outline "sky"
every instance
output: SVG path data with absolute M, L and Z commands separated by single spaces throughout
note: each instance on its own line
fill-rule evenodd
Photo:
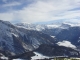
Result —
M 30 23 L 41 22 L 51 21 L 58 20 L 67 20 L 75 22 L 80 22 L 80 0 L 0 0 L 0 20 L 2 20 L 9 21 L 14 23 L 19 22 L 26 22 Z

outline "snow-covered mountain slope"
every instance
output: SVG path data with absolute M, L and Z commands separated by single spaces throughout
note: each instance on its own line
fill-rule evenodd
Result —
M 80 48 L 80 42 L 79 41 L 80 41 L 80 38 L 79 37 L 80 37 L 80 27 L 79 26 L 71 26 L 70 24 L 67 24 L 65 23 L 65 24 L 61 24 L 61 25 L 48 24 L 48 25 L 43 24 L 43 25 L 38 25 L 38 24 L 29 24 L 29 23 L 26 24 L 27 23 L 23 24 L 22 22 L 21 24 L 16 24 L 16 25 L 14 25 L 9 22 L 0 20 L 0 51 L 1 51 L 1 54 L 2 52 L 5 52 L 5 53 L 2 53 L 8 55 L 9 57 L 10 55 L 17 55 L 17 54 L 21 54 L 29 51 L 38 51 L 38 52 L 42 52 L 42 54 L 48 55 L 48 56 L 51 56 L 51 55 L 57 55 L 57 51 L 59 55 L 64 55 L 64 53 L 66 53 L 66 50 L 65 49 L 67 49 L 68 51 L 67 52 L 69 52 L 69 54 L 66 54 L 66 55 L 72 54 L 70 53 L 71 51 L 76 52 L 76 50 L 74 51 L 74 49 L 72 49 L 72 47 L 73 45 L 76 46 L 76 49 L 78 48 Z M 71 50 L 69 50 L 67 49 L 68 47 L 66 46 L 64 50 L 64 44 L 63 44 L 64 42 L 61 42 L 61 41 L 65 40 L 70 42 L 67 42 L 68 43 L 70 44 L 68 46 L 72 44 L 72 46 L 71 47 L 69 47 Z M 54 46 L 57 43 L 58 43 L 57 46 Z M 58 48 L 60 48 L 60 50 L 57 50 Z M 52 50 L 55 49 L 56 51 Z M 65 51 L 62 53 L 62 51 Z M 54 46 L 53 48 L 52 46 Z M 63 46 L 62 48 L 61 46 Z M 59 51 L 61 51 L 60 53 Z M 47 54 L 46 52 L 48 52 Z M 53 54 L 54 52 L 55 54 Z M 49 48 L 51 48 L 49 49 Z M 37 49 L 35 50 L 35 49 Z M 66 43 L 66 42 L 65 43 Z M 61 45 L 62 44 L 62 45 Z M 78 52 L 78 51 L 77 51 Z M 50 53 L 49 53 L 50 52 Z M 56 52 L 56 53 L 55 52 Z
M 73 23 L 73 22 L 65 22 L 65 21 L 61 22 L 59 20 L 58 22 L 56 21 L 56 22 L 52 22 L 51 24 L 23 24 L 23 23 L 20 25 L 18 23 L 17 26 L 19 26 L 19 27 L 24 27 L 28 29 L 36 30 L 44 33 L 51 36 L 51 37 L 54 37 L 54 39 L 56 39 L 59 42 L 59 41 L 63 41 L 63 40 L 69 41 L 71 43 L 79 48 L 80 48 L 80 42 L 79 41 L 80 41 L 80 38 L 79 37 L 80 37 L 80 24 L 79 23 Z M 33 27 L 30 27 L 33 26 Z M 60 23 L 59 23 L 60 22 Z M 23 25 L 22 24 L 23 24 Z M 28 25 L 28 26 L 27 25 Z M 26 27 L 27 26 L 27 27 Z
M 65 23 L 60 26 L 61 27 L 49 29 L 42 30 L 42 32 L 47 34 L 51 36 L 56 36 L 54 37 L 58 40 L 56 41 L 61 41 L 65 40 L 70 42 L 74 45 L 78 47 L 80 50 L 80 41 L 79 43 L 80 39 L 79 36 L 80 38 L 80 25 L 78 24 L 71 24 Z
M 40 31 L 46 34 L 52 36 L 50 37 L 55 36 L 55 38 L 59 41 L 68 40 L 69 41 L 74 45 L 79 45 L 80 41 L 79 43 L 80 31 L 80 24 L 79 23 L 65 22 L 64 21 L 59 24 L 53 24 L 55 22 L 52 22 L 52 24 L 23 24 L 24 23 L 20 24 L 17 24 L 18 27 L 25 27 L 26 29 L 30 29 Z M 55 23 L 57 23 L 56 21 Z M 27 27 L 26 28 L 26 26 L 27 26 Z M 31 27 L 32 26 L 34 27 Z M 75 44 L 75 42 L 76 42 L 76 43 Z
M 53 38 L 48 35 L 44 34 L 41 32 L 36 31 L 32 30 L 28 30 L 24 28 L 20 27 L 17 27 L 12 24 L 9 22 L 4 21 L 0 20 L 0 50 L 9 52 L 13 55 L 16 54 L 20 54 L 27 51 L 30 51 L 39 47 L 39 45 L 44 44 L 53 44 L 54 40 Z

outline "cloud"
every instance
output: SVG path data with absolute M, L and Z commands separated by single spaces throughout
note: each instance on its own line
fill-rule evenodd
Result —
M 14 16 L 13 13 L 0 13 L 0 20 L 3 20 L 12 21 Z
M 33 22 L 31 23 L 36 22 L 40 22 L 44 21 L 57 20 L 62 19 L 67 20 L 65 19 L 69 20 L 73 20 L 72 19 L 76 20 L 78 16 L 78 19 L 80 15 L 79 12 L 80 14 L 80 9 L 77 10 L 77 8 L 80 8 L 79 5 L 80 7 L 80 0 L 34 0 L 34 2 L 29 4 L 25 6 L 20 10 L 13 11 L 5 13 L 1 13 L 0 12 L 0 16 L 2 14 L 3 16 L 3 18 L 1 16 L 0 19 L 5 19 L 4 18 L 6 14 L 7 16 L 6 20 L 5 18 L 6 21 L 8 17 L 9 20 L 9 17 L 12 21 L 15 20 L 19 20 L 23 22 Z M 12 3 L 14 4 L 11 3 L 11 5 L 10 4 L 6 5 L 3 6 L 7 7 L 6 6 L 13 6 L 20 5 L 20 3 L 14 3 L 16 4 Z M 9 15 L 9 14 L 12 14 L 10 18 Z M 33 0 L 29 0 L 31 1 Z M 12 16 L 12 20 L 11 18 Z
M 10 2 L 12 3 L 7 3 L 1 6 L 4 7 L 10 7 L 20 5 L 22 4 L 19 2 Z
M 35 3 L 28 6 L 27 8 L 24 8 L 23 10 L 21 10 L 19 15 L 21 15 L 23 21 L 23 20 L 26 21 L 26 20 L 33 21 L 33 22 L 36 22 L 36 21 L 49 21 L 49 20 L 58 20 L 58 19 L 70 19 L 76 17 L 77 15 L 80 16 L 79 11 L 74 11 L 73 13 L 72 11 L 68 11 L 69 10 L 77 7 L 75 7 L 76 5 L 75 6 L 72 5 L 69 5 L 70 4 L 69 1 L 67 1 L 68 3 L 66 3 L 66 0 L 65 1 L 61 1 L 61 2 L 60 1 L 57 2 L 57 1 L 48 1 L 46 2 L 44 1 L 44 2 L 43 1 L 39 1 L 36 4 Z M 60 16 L 56 16 L 56 15 L 60 15 Z M 60 14 L 62 14 L 61 16 Z M 76 14 L 78 14 L 76 15 Z M 63 3 L 63 4 L 62 3 Z
M 67 41 L 64 41 L 56 43 L 60 46 L 63 46 L 72 48 L 76 48 L 76 46 L 72 44 L 70 43 L 72 42 Z

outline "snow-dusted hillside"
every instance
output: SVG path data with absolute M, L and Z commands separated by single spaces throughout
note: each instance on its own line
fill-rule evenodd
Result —
M 80 52 L 80 41 L 79 43 L 80 39 L 80 26 L 78 25 L 75 26 L 74 24 L 74 26 L 70 24 L 66 23 L 62 23 L 60 26 L 60 24 L 56 25 L 58 24 L 43 24 L 41 25 L 39 24 L 21 23 L 14 25 L 7 21 L 4 21 L 0 20 L 0 52 L 3 54 L 9 56 L 7 57 L 12 56 L 18 55 L 31 51 L 37 51 L 42 54 L 50 56 L 55 55 L 53 56 L 57 55 L 57 51 L 58 53 L 58 55 L 65 55 L 63 54 L 69 55 L 71 55 L 70 51 L 71 52 L 72 49 L 73 52 L 72 53 L 75 52 L 79 53 L 78 52 L 79 50 Z M 69 54 L 66 54 L 66 51 L 65 48 L 66 49 L 71 49 L 69 50 L 67 52 L 69 52 Z M 60 48 L 59 49 L 59 50 L 56 49 Z M 77 51 L 77 47 L 78 49 L 78 51 Z M 63 52 L 64 50 L 64 53 L 61 53 Z M 78 56 L 80 54 L 76 55 Z M 62 40 L 67 40 L 65 41 Z M 57 47 L 56 45 L 57 43 Z M 75 48 L 76 50 L 74 50 Z M 61 52 L 59 52 L 60 50 Z M 68 45 L 65 45 L 66 44 Z M 53 54 L 54 53 L 56 54 Z
M 54 22 L 51 23 L 53 24 L 50 24 L 46 23 L 48 24 L 31 24 L 27 23 L 23 24 L 25 23 L 21 23 L 15 24 L 19 27 L 23 27 L 29 30 L 36 30 L 44 33 L 51 36 L 52 37 L 53 36 L 59 41 L 67 40 L 71 42 L 71 43 L 75 45 L 79 45 L 80 42 L 79 41 L 80 33 L 79 35 L 80 31 L 79 33 L 80 29 L 80 24 L 79 23 L 65 22 L 64 21 L 59 24 L 58 23 L 57 25 L 58 21 Z M 59 20 L 59 22 L 60 22 L 60 21 Z M 76 43 L 75 44 L 75 42 L 76 42 Z
M 12 24 L 9 22 L 4 21 L 0 20 L 0 50 L 7 51 L 11 53 L 12 55 L 17 54 L 24 53 L 22 52 L 30 51 L 39 47 L 40 44 L 53 44 L 54 40 L 53 38 L 48 35 L 44 34 L 43 33 L 32 30 L 28 30 L 24 28 L 20 27 L 17 27 Z

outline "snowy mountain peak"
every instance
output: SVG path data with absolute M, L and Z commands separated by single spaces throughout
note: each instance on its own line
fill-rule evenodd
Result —
M 71 25 L 64 23 L 62 23 L 60 27 L 60 28 L 65 29 L 69 29 L 67 28 L 71 27 Z
M 22 23 L 18 23 L 15 25 L 23 26 L 27 25 L 31 25 L 31 23 L 23 22 Z
M 71 27 L 80 26 L 80 23 L 69 23 L 65 22 L 61 24 L 63 25 L 66 26 L 64 25 Z
M 28 29 L 29 30 L 35 30 L 40 31 L 44 29 L 45 28 L 44 25 L 33 24 L 29 23 L 20 23 L 16 24 L 16 26 Z
M 24 28 L 30 30 L 42 31 L 48 29 L 59 29 L 60 32 L 62 29 L 69 29 L 71 27 L 80 26 L 80 24 L 76 24 L 65 22 L 61 23 L 63 24 L 37 24 L 25 23 L 20 23 L 16 24 L 16 26 Z

